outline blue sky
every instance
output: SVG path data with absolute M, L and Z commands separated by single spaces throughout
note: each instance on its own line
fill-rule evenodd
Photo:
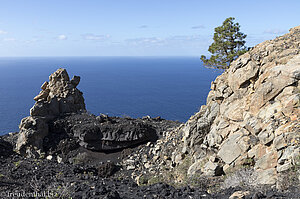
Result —
M 235 17 L 241 26 L 241 31 L 247 34 L 247 46 L 253 46 L 265 40 L 287 33 L 290 28 L 300 25 L 300 0 L 254 0 L 248 1 L 234 0 L 153 0 L 27 0 L 0 0 L 0 57 L 13 56 L 199 56 L 207 53 L 208 47 L 212 41 L 212 37 L 215 27 L 220 25 L 228 17 Z

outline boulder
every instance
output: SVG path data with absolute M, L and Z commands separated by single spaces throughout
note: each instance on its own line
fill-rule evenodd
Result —
M 256 170 L 257 176 L 257 184 L 275 184 L 277 180 L 277 173 L 275 168 L 272 168 L 264 170 L 260 169 Z
M 282 165 L 278 165 L 277 168 L 277 172 L 282 172 L 287 170 L 291 168 L 291 164 L 292 163 L 288 162 Z
M 271 142 L 274 138 L 275 137 L 273 132 L 272 131 L 270 132 L 269 130 L 265 129 L 265 130 L 258 134 L 258 137 L 261 143 L 263 144 L 267 144 Z
M 298 81 L 297 78 L 296 80 L 297 75 L 295 75 L 299 69 L 299 65 L 295 64 L 300 57 L 299 55 L 295 59 L 291 60 L 288 64 L 279 66 L 273 67 L 269 69 L 262 75 L 258 79 L 256 84 L 256 88 L 251 100 L 250 104 L 250 109 L 252 113 L 252 114 L 256 114 L 262 106 L 264 106 L 268 101 L 272 99 L 280 93 L 284 88 L 289 86 L 292 85 Z
M 43 139 L 47 136 L 49 131 L 48 126 L 48 124 L 46 123 L 44 118 L 34 117 L 29 116 L 23 119 L 22 120 L 20 125 L 19 128 L 20 129 L 18 139 L 16 145 L 16 150 L 23 155 L 26 154 L 27 147 L 32 147 L 38 149 L 42 149 L 43 147 Z
M 244 55 L 240 60 L 243 59 L 245 60 L 244 63 L 247 63 L 244 67 L 240 68 L 239 68 L 235 71 L 235 68 L 231 68 L 233 69 L 231 70 L 235 72 L 233 72 L 229 73 L 228 80 L 229 86 L 233 89 L 231 90 L 236 91 L 240 88 L 246 84 L 250 82 L 250 80 L 256 77 L 258 73 L 259 69 L 259 66 L 253 62 L 248 63 L 249 60 L 249 57 L 246 58 Z M 248 61 L 246 61 L 247 59 Z
M 274 147 L 278 150 L 279 150 L 287 146 L 287 144 L 283 135 L 280 135 L 274 139 Z
M 295 146 L 291 146 L 287 147 L 285 150 L 284 149 L 282 154 L 278 161 L 279 164 L 283 164 L 287 161 L 294 161 L 298 155 L 299 157 L 300 155 L 300 148 Z
M 233 193 L 229 198 L 230 199 L 242 199 L 246 198 L 246 196 L 250 195 L 250 191 L 237 191 Z
M 245 128 L 254 135 L 257 135 L 262 129 L 262 123 L 261 119 L 256 117 L 251 116 L 247 118 L 245 118 Z
M 277 151 L 272 151 L 268 153 L 267 153 L 259 159 L 257 161 L 255 165 L 255 169 L 263 169 L 265 170 L 271 168 L 275 168 L 277 165 L 278 155 Z
M 258 144 L 256 145 L 251 149 L 248 151 L 248 157 L 251 158 L 255 158 L 256 160 L 259 159 L 267 153 L 267 148 L 266 146 L 261 144 Z
M 205 163 L 205 160 L 198 160 L 192 164 L 188 169 L 187 174 L 189 176 L 191 176 L 197 173 L 201 173 L 201 171 Z
M 224 173 L 222 168 L 218 165 L 218 163 L 213 162 L 209 161 L 203 166 L 202 170 L 203 174 L 209 176 L 219 176 L 223 174 Z
M 242 150 L 238 144 L 236 142 L 232 141 L 228 141 L 222 146 L 221 147 L 218 153 L 218 155 L 226 164 L 230 164 L 231 163 L 241 155 L 242 151 Z

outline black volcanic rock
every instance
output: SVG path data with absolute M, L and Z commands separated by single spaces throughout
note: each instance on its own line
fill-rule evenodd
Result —
M 14 153 L 13 149 L 13 145 L 10 143 L 6 141 L 1 138 L 0 139 L 0 158 L 6 158 L 13 154 Z
M 73 130 L 74 136 L 79 138 L 81 147 L 83 146 L 88 149 L 99 151 L 103 151 L 114 150 L 123 148 L 127 148 L 131 146 L 149 141 L 153 141 L 157 139 L 156 131 L 152 126 L 145 123 L 139 120 L 130 119 L 126 118 L 110 118 L 112 120 L 100 123 L 95 121 L 87 123 L 83 125 L 74 125 Z
M 98 167 L 98 175 L 101 177 L 109 177 L 113 175 L 118 169 L 118 168 L 114 163 L 110 162 L 107 162 L 103 164 Z
M 87 149 L 98 151 L 110 151 L 125 148 L 149 141 L 153 141 L 157 139 L 157 133 L 155 129 L 149 124 L 140 119 L 125 118 L 101 116 L 96 117 L 96 116 L 85 113 L 79 114 L 73 114 L 63 117 L 57 119 L 49 123 L 49 130 L 50 132 L 46 139 L 51 141 L 60 140 L 68 137 L 77 140 L 80 145 Z

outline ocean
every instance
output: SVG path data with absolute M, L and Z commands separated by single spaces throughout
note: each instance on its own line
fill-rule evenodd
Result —
M 87 111 L 98 116 L 101 112 L 110 116 L 129 116 L 134 118 L 148 115 L 152 117 L 160 116 L 165 119 L 176 120 L 183 122 L 187 121 L 189 117 L 198 111 L 201 105 L 205 104 L 207 95 L 210 89 L 210 84 L 217 76 L 221 74 L 221 71 L 205 68 L 198 57 L 34 57 L 30 58 L 0 58 L 0 135 L 18 131 L 18 126 L 22 118 L 29 116 L 29 110 L 35 103 L 33 99 L 40 91 L 40 87 L 44 81 L 48 80 L 49 75 L 59 68 L 66 68 L 71 79 L 73 75 L 78 75 L 82 78 L 78 86 L 83 93 L 85 100 Z

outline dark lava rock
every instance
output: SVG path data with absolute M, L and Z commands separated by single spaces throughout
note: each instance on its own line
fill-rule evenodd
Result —
M 0 139 L 0 158 L 6 158 L 13 154 L 14 153 L 12 144 L 6 141 L 1 138 Z
M 44 142 L 44 150 L 47 151 L 51 150 L 56 152 L 61 150 L 54 149 L 60 145 L 64 146 L 72 142 L 72 146 L 68 148 L 73 151 L 79 145 L 87 149 L 95 151 L 102 151 L 109 152 L 139 145 L 148 141 L 156 141 L 163 131 L 179 126 L 182 123 L 166 120 L 159 118 L 135 119 L 131 118 L 109 117 L 105 115 L 97 116 L 97 117 L 91 114 L 85 113 L 81 113 L 79 114 L 69 114 L 51 121 L 48 123 L 49 127 L 49 131 L 48 136 L 45 137 Z M 66 139 L 69 141 L 61 143 L 61 141 Z
M 261 199 L 265 198 L 265 195 L 260 192 L 257 192 L 253 194 L 251 198 L 252 199 Z M 250 198 L 250 197 L 249 196 L 249 198 Z
M 13 154 L 5 159 L 0 159 L 0 188 L 1 198 L 10 198 L 3 194 L 12 193 L 17 193 L 50 192 L 50 198 L 69 198 L 80 199 L 84 198 L 88 199 L 109 198 L 135 199 L 144 198 L 162 198 L 176 199 L 193 198 L 220 198 L 218 199 L 228 198 L 236 191 L 242 190 L 242 188 L 232 188 L 211 193 L 207 193 L 207 186 L 191 188 L 187 186 L 180 188 L 175 187 L 164 183 L 160 183 L 147 186 L 139 186 L 132 180 L 128 177 L 121 178 L 112 176 L 108 178 L 103 178 L 98 175 L 100 169 L 88 165 L 80 166 L 72 164 L 60 163 L 60 164 L 55 161 L 51 161 L 44 159 L 39 159 L 25 158 L 17 154 Z M 249 190 L 250 194 L 248 198 L 299 198 L 299 190 L 297 186 L 293 189 L 289 189 L 281 193 L 273 189 L 259 187 L 260 190 Z M 110 172 L 112 165 L 106 165 L 100 170 Z M 28 198 L 36 198 L 34 197 L 25 197 Z
M 108 117 L 105 119 L 101 118 L 85 113 L 79 114 L 73 114 L 60 118 L 49 123 L 49 133 L 45 140 L 51 140 L 52 144 L 56 145 L 63 139 L 68 137 L 73 139 L 75 138 L 81 146 L 90 150 L 99 151 L 111 151 L 130 147 L 142 143 L 149 141 L 154 141 L 157 139 L 156 130 L 152 126 L 147 123 L 140 120 L 128 118 Z
M 77 167 L 73 170 L 74 172 L 74 174 L 93 174 L 91 175 L 96 176 L 97 174 L 97 169 L 93 167 L 86 167 L 88 168 L 81 167 Z
M 88 149 L 99 151 L 103 151 L 114 150 L 123 148 L 127 148 L 134 145 L 148 141 L 157 139 L 156 132 L 152 127 L 146 124 L 133 120 L 129 121 L 126 119 L 118 119 L 100 124 L 90 123 L 83 125 L 74 126 L 73 133 L 74 131 L 74 136 L 80 138 L 80 145 Z
M 110 162 L 107 162 L 103 164 L 98 167 L 98 175 L 101 177 L 109 177 L 113 175 L 118 169 L 118 168 L 114 163 Z

